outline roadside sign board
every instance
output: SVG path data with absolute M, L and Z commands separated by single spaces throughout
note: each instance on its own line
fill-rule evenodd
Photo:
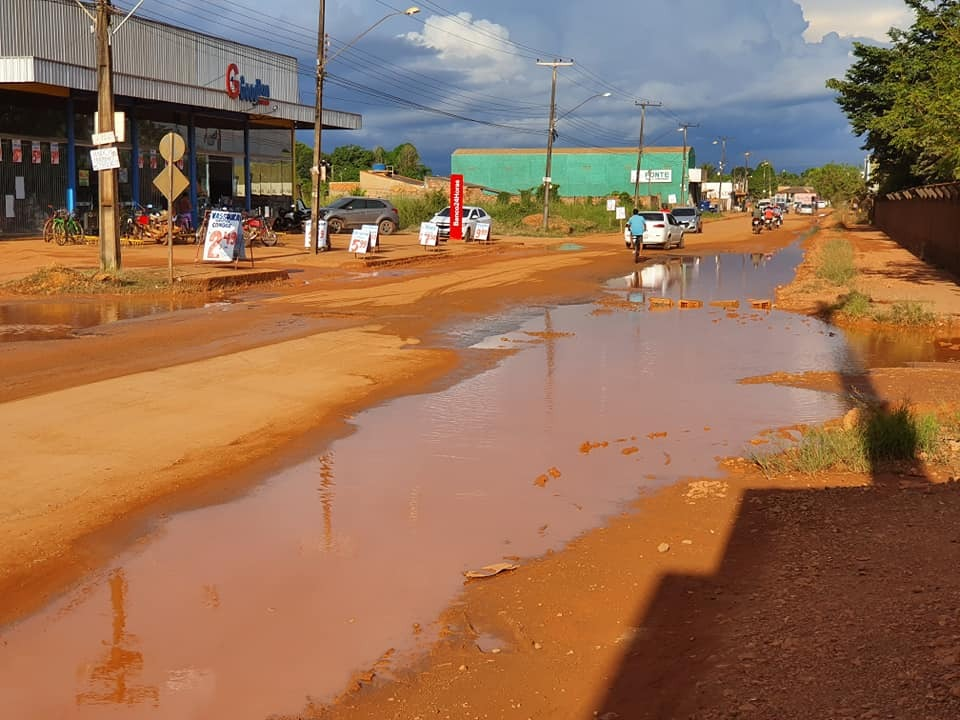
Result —
M 618 220 L 622 220 L 626 219 L 626 208 L 623 206 L 617 206 L 615 210 L 616 213 L 615 218 Z
M 606 210 L 610 212 L 615 211 L 617 206 L 617 202 L 615 198 L 608 198 L 606 201 Z
M 426 222 L 422 222 L 420 226 L 419 237 L 419 244 L 426 246 L 436 246 L 438 242 L 438 226 L 434 223 Z
M 98 148 L 90 151 L 91 166 L 94 171 L 116 169 L 120 167 L 118 150 L 115 146 L 110 148 Z
M 327 222 L 322 219 L 318 219 L 318 248 L 329 249 L 329 242 L 327 227 Z M 304 249 L 311 249 L 312 245 L 311 231 L 312 225 L 312 219 L 305 220 L 304 243 Z
M 183 173 L 173 164 L 167 164 L 153 180 L 154 186 L 171 202 L 178 197 L 189 187 L 189 181 Z
M 373 224 L 365 224 L 361 226 L 363 230 L 369 231 L 369 248 L 373 250 L 377 249 L 379 245 L 379 225 Z
M 108 131 L 103 133 L 92 133 L 92 143 L 97 146 L 109 144 L 116 142 L 116 134 L 112 131 Z
M 474 240 L 482 242 L 485 242 L 489 240 L 490 228 L 490 223 L 478 223 L 475 225 L 474 236 Z
M 354 229 L 351 238 L 348 250 L 354 253 L 367 253 L 370 246 L 370 234 L 368 230 L 362 229 Z
M 463 201 L 464 179 L 462 174 L 454 174 L 450 176 L 450 221 L 449 236 L 451 240 L 462 240 L 463 236 Z
M 245 259 L 244 244 L 242 232 L 242 217 L 240 213 L 223 211 L 211 211 L 204 240 L 203 261 L 229 263 L 239 259 Z

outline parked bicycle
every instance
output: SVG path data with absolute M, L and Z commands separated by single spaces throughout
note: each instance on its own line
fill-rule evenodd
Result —
M 51 210 L 51 214 L 46 221 L 43 228 L 43 237 L 45 242 L 55 241 L 58 245 L 62 246 L 68 243 L 85 243 L 84 230 L 79 218 L 73 213 L 63 208 L 54 211 L 52 206 L 48 206 Z

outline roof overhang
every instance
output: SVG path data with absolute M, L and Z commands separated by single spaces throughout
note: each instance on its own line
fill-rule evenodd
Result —
M 255 104 L 235 100 L 219 89 L 192 86 L 172 81 L 162 81 L 114 72 L 114 94 L 151 102 L 167 103 L 207 110 L 244 114 L 255 125 L 293 127 L 300 129 L 314 128 L 315 107 L 266 98 Z M 31 56 L 11 57 L 0 57 L 0 85 L 44 94 L 63 95 L 71 89 L 96 93 L 96 73 L 94 69 Z M 331 129 L 360 130 L 363 123 L 359 114 L 323 109 L 323 127 Z

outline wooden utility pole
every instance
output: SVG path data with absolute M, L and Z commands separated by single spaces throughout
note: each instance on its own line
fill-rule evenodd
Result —
M 637 158 L 634 193 L 634 208 L 639 208 L 639 190 L 643 149 L 644 130 L 646 109 L 648 107 L 660 107 L 663 103 L 644 100 L 642 101 L 635 101 L 635 105 L 641 107 L 641 119 Z
M 687 192 L 687 177 L 688 173 L 687 152 L 687 132 L 690 127 L 699 127 L 699 124 L 681 123 L 678 129 L 683 133 L 682 166 L 681 172 L 680 195 L 680 206 L 685 205 L 685 201 Z
M 545 174 L 543 180 L 544 189 L 542 227 L 544 230 L 548 230 L 550 190 L 552 185 L 552 152 L 554 139 L 556 132 L 556 90 L 558 75 L 558 67 L 573 65 L 573 61 L 567 61 L 555 60 L 550 62 L 537 60 L 536 65 L 552 68 L 552 83 L 547 141 Z
M 315 106 L 313 161 L 311 172 L 313 182 L 311 194 L 311 212 L 310 245 L 314 255 L 320 251 L 319 242 L 319 222 L 320 218 L 318 211 L 321 201 L 321 182 L 326 179 L 321 177 L 321 150 L 322 134 L 323 90 L 325 67 L 325 0 L 320 0 L 318 14 L 318 39 L 316 65 L 315 90 L 316 91 Z
M 102 272 L 117 273 L 121 268 L 121 251 L 119 232 L 119 216 L 117 204 L 118 190 L 116 168 L 98 171 L 99 199 L 99 242 L 100 268 Z M 112 49 L 110 41 L 110 17 L 112 10 L 110 0 L 97 0 L 96 25 L 97 73 L 98 97 L 98 119 L 99 127 L 95 131 L 102 133 L 114 131 L 114 100 L 112 82 Z

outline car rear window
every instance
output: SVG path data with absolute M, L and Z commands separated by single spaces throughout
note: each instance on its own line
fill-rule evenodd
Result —
M 696 211 L 691 208 L 680 208 L 672 210 L 672 214 L 676 217 L 687 216 L 691 216 L 696 215 Z
M 664 221 L 664 214 L 660 212 L 643 212 L 639 214 L 646 220 L 657 221 Z

